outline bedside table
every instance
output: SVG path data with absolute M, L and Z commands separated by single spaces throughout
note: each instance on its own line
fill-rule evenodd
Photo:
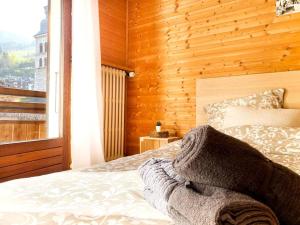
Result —
M 148 136 L 144 136 L 146 137 L 140 137 L 140 153 L 142 153 L 148 150 L 156 149 L 174 141 L 181 139 L 182 138 L 176 137 L 160 138 L 156 138 Z

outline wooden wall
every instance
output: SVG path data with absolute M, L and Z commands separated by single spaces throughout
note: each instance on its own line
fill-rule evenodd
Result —
M 275 14 L 275 0 L 255 0 L 249 1 L 239 0 L 128 0 L 128 13 L 129 17 L 128 26 L 129 39 L 128 52 L 128 66 L 134 68 L 137 77 L 128 80 L 127 136 L 127 154 L 138 153 L 138 137 L 147 134 L 154 129 L 156 120 L 162 120 L 163 127 L 176 129 L 181 136 L 195 125 L 195 79 L 202 77 L 211 77 L 294 70 L 300 70 L 300 13 L 278 17 Z
M 101 43 L 101 54 L 102 60 L 105 64 L 109 64 L 126 67 L 127 63 L 126 61 L 127 57 L 127 50 L 126 52 L 127 44 L 127 36 L 126 32 L 127 18 L 127 0 L 99 0 L 100 29 Z
M 44 121 L 0 121 L 0 131 L 1 129 L 0 138 L 0 144 L 3 143 L 8 143 L 22 141 L 28 141 L 40 139 L 44 139 L 47 137 L 47 133 L 46 122 Z

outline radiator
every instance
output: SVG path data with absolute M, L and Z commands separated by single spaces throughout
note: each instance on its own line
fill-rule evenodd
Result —
M 104 146 L 105 160 L 108 161 L 116 159 L 124 156 L 124 141 L 125 131 L 124 133 L 125 125 L 125 96 L 126 92 L 125 87 L 125 79 L 126 75 L 125 71 L 102 65 L 102 87 L 104 102 Z

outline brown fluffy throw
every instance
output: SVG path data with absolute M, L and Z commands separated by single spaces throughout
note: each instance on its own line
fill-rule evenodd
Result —
M 242 193 L 251 196 L 267 205 L 273 209 L 282 224 L 289 225 L 300 225 L 300 176 L 287 168 L 271 161 L 251 146 L 239 140 L 220 132 L 209 126 L 203 126 L 192 130 L 185 136 L 182 142 L 182 151 L 173 163 L 176 172 L 184 178 L 193 182 L 194 187 L 200 187 L 204 184 L 212 186 L 216 186 Z

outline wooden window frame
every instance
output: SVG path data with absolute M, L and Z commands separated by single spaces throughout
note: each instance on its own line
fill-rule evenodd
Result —
M 0 157 L 12 156 L 20 154 L 24 154 L 41 150 L 60 148 L 64 149 L 63 150 L 62 161 L 62 170 L 66 170 L 70 169 L 71 158 L 70 153 L 70 133 L 71 125 L 70 120 L 71 114 L 70 110 L 71 96 L 71 57 L 72 35 L 72 20 L 71 16 L 72 4 L 72 0 L 62 0 L 62 33 L 63 63 L 63 68 L 64 80 L 63 78 L 64 87 L 62 99 L 63 99 L 63 111 L 62 116 L 63 120 L 62 129 L 62 137 L 53 139 L 37 140 L 22 142 L 4 144 L 0 145 Z M 28 177 L 30 173 L 23 174 L 25 175 L 19 174 L 16 176 L 19 178 L 21 177 Z M 0 163 L 0 175 L 4 173 L 4 171 Z M 0 182 L 10 178 L 1 179 L 0 177 Z M 34 174 L 34 171 L 31 171 L 31 174 Z M 48 171 L 44 173 L 48 173 L 52 171 Z

